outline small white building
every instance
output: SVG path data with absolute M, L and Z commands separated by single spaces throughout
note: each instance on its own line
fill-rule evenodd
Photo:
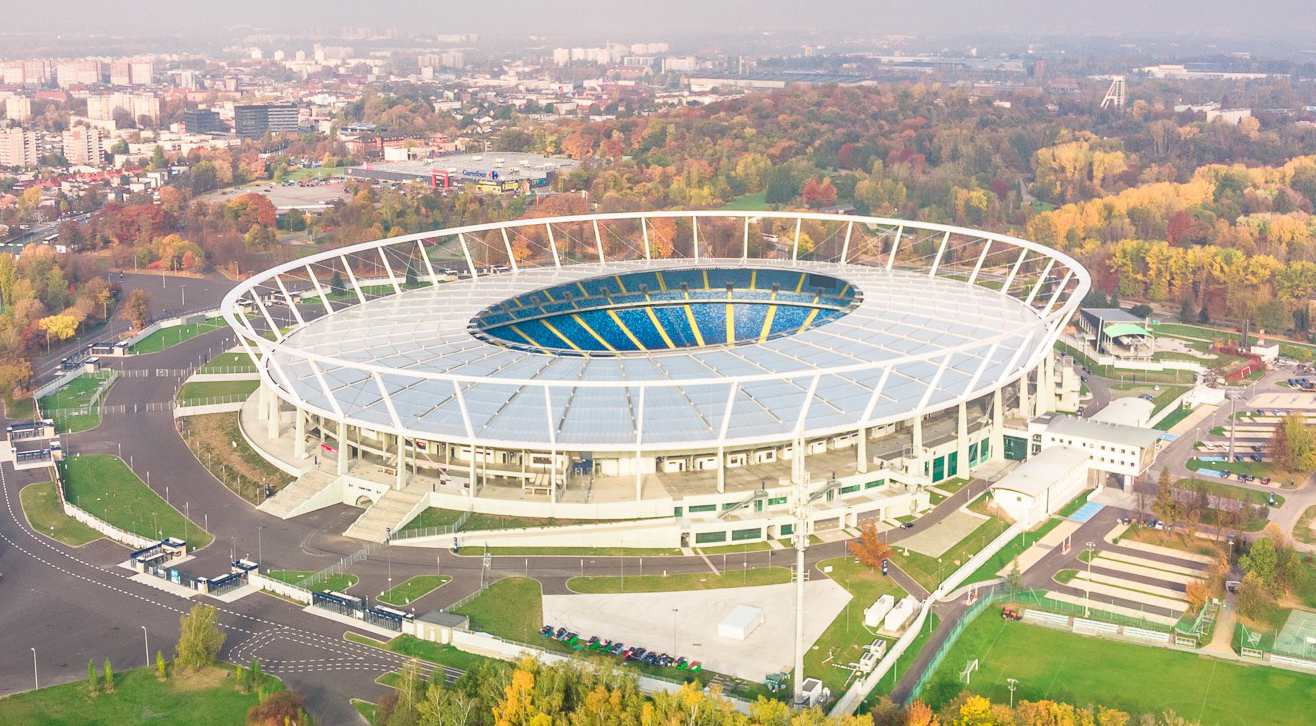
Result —
M 894 606 L 895 602 L 894 597 L 890 594 L 884 594 L 875 602 L 864 611 L 864 622 L 866 627 L 875 628 L 879 626 Z
M 763 622 L 764 616 L 761 608 L 743 604 L 737 606 L 718 623 L 718 636 L 744 641 Z
M 1126 490 L 1134 478 L 1146 472 L 1153 462 L 1162 434 L 1159 430 L 1076 417 L 1060 414 L 1042 416 L 1030 422 L 1030 452 L 1034 456 L 1053 446 L 1067 446 L 1082 449 L 1090 455 L 1089 470 L 1115 475 L 1120 478 Z
M 911 596 L 906 596 L 897 603 L 885 616 L 882 630 L 890 632 L 896 632 L 904 628 L 914 614 L 917 608 L 917 601 Z
M 1139 397 L 1123 397 L 1113 399 L 1103 408 L 1091 416 L 1088 420 L 1137 427 L 1147 427 L 1155 409 L 1155 403 Z
M 1031 528 L 1058 510 L 1075 497 L 1085 488 L 1088 479 L 1089 453 L 1079 448 L 1061 445 L 1046 448 L 1003 477 L 991 486 L 995 504 L 1013 519 Z

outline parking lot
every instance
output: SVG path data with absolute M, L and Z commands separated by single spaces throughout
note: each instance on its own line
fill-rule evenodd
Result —
M 788 584 L 710 590 L 623 594 L 600 594 L 544 595 L 543 600 L 543 623 L 574 630 L 584 640 L 596 636 L 700 661 L 704 669 L 760 682 L 770 673 L 790 669 L 794 656 L 794 585 Z M 806 614 L 805 640 L 811 647 L 850 600 L 850 593 L 831 580 L 820 579 L 805 583 Z M 763 609 L 764 621 L 743 641 L 718 636 L 718 623 L 738 605 L 747 604 Z
M 246 193 L 257 193 L 268 198 L 276 208 L 281 209 L 296 207 L 313 207 L 325 205 L 336 199 L 345 199 L 345 192 L 342 180 L 323 181 L 311 180 L 304 186 L 296 182 L 281 184 L 266 182 L 233 189 L 220 190 L 203 195 L 201 199 L 210 203 L 226 203 Z

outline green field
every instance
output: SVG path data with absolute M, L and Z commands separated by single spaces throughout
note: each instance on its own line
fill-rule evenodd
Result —
M 189 550 L 201 549 L 212 541 L 211 535 L 185 517 L 151 489 L 117 457 L 109 455 L 73 456 L 60 464 L 68 501 L 95 516 L 117 527 L 150 539 L 174 537 L 189 541 Z
M 240 380 L 238 381 L 220 381 L 188 382 L 182 386 L 177 396 L 178 403 L 183 406 L 202 405 L 209 403 L 225 403 L 239 401 L 256 391 L 260 385 L 258 380 Z
M 1171 412 L 1154 425 L 1153 428 L 1163 431 L 1168 431 L 1176 424 L 1189 416 L 1193 412 L 1189 409 L 1180 407 Z
M 379 595 L 378 600 L 394 606 L 405 606 L 442 586 L 451 580 L 452 577 L 432 575 L 422 575 L 413 577 Z
M 1015 701 L 1049 699 L 1081 705 L 1095 703 L 1137 714 L 1172 710 L 1189 721 L 1199 721 L 1205 726 L 1295 726 L 1311 724 L 1311 712 L 1296 705 L 1316 702 L 1316 676 L 1261 666 L 1246 666 L 1210 659 L 1194 654 L 1076 635 L 990 617 L 986 617 L 979 617 L 965 628 L 922 697 L 935 709 L 958 693 L 963 686 L 957 679 L 969 659 L 978 658 L 979 666 L 969 690 L 1005 704 L 1010 697 L 1005 678 L 1018 679 Z
M 722 207 L 723 210 L 738 211 L 758 211 L 771 209 L 771 205 L 766 204 L 766 193 L 754 193 L 752 194 L 745 194 L 733 199 Z
M 654 556 L 679 556 L 683 554 L 679 548 L 636 548 L 614 547 L 510 547 L 491 547 L 487 550 L 491 555 L 538 556 L 580 556 L 584 557 L 599 556 L 637 557 Z M 458 556 L 480 556 L 486 551 L 484 547 L 476 546 L 461 546 L 458 551 Z
M 253 372 L 257 370 L 248 354 L 242 353 L 227 352 L 218 355 L 211 359 L 196 372 L 204 374 L 211 373 L 234 373 L 248 371 Z
M 473 629 L 515 641 L 529 643 L 542 626 L 542 590 L 538 580 L 520 577 L 508 577 L 492 583 L 483 593 L 459 608 L 454 609 L 452 613 L 468 616 Z
M 27 726 L 174 726 L 241 726 L 246 723 L 247 711 L 258 703 L 256 694 L 245 694 L 237 690 L 232 670 L 226 667 L 171 678 L 163 683 L 157 680 L 154 667 L 115 673 L 115 691 L 91 697 L 87 695 L 85 682 L 80 681 L 12 695 L 0 699 L 0 723 Z
M 1269 492 L 1240 487 L 1218 480 L 1185 478 L 1177 480 L 1174 484 L 1175 488 L 1195 490 L 1199 483 L 1204 485 L 1208 494 L 1219 496 L 1225 496 L 1244 501 L 1250 504 L 1256 505 L 1269 506 Z M 1286 499 L 1279 493 L 1274 494 L 1276 508 L 1282 506 Z
M 12 421 L 17 420 L 31 419 L 35 417 L 35 402 L 30 396 L 17 399 L 11 402 L 6 402 L 4 406 L 5 416 Z
M 849 664 L 857 662 L 864 652 L 864 647 L 878 637 L 863 625 L 863 611 L 884 594 L 890 594 L 898 601 L 906 595 L 905 591 L 892 579 L 859 563 L 853 557 L 840 557 L 819 562 L 814 576 L 824 574 L 851 593 L 852 597 L 841 612 L 806 653 L 804 661 L 806 675 L 820 678 L 834 693 L 843 693 L 850 670 L 831 666 L 830 663 Z M 830 566 L 831 572 L 824 572 Z
M 108 386 L 104 382 L 111 374 L 107 372 L 92 374 L 85 374 L 74 379 L 65 387 L 48 396 L 42 397 L 39 402 L 43 416 L 53 419 L 59 433 L 70 433 L 88 430 L 96 427 L 101 423 L 100 407 L 108 393 Z M 95 398 L 103 385 L 106 385 L 106 390 L 100 394 L 99 398 Z
M 357 584 L 358 578 L 354 575 L 346 573 L 340 573 L 331 576 L 314 586 L 315 591 L 328 591 L 344 592 Z M 303 587 L 303 581 L 310 576 L 315 573 L 311 571 L 289 570 L 272 570 L 263 573 L 266 577 L 293 585 Z
M 631 577 L 593 576 L 569 578 L 567 586 L 577 593 L 662 592 L 729 588 L 786 583 L 790 582 L 790 570 L 783 567 L 769 567 L 737 570 L 731 569 L 716 575 L 710 572 L 688 573 L 665 575 L 639 575 Z
M 344 636 L 348 641 L 383 649 L 409 657 L 465 671 L 482 662 L 492 661 L 504 663 L 504 661 L 461 651 L 453 646 L 419 639 L 409 635 L 398 636 L 385 643 L 348 631 Z
M 19 492 L 24 513 L 30 526 L 37 531 L 70 546 L 81 546 L 101 538 L 101 534 L 65 514 L 61 506 L 54 481 L 28 485 Z
M 227 327 L 225 320 L 221 317 L 213 317 L 198 323 L 174 326 L 157 330 L 133 345 L 130 352 L 136 354 L 142 354 L 158 352 L 208 332 Z
M 765 551 L 773 548 L 767 541 L 753 541 L 751 542 L 745 542 L 707 547 L 697 547 L 696 549 L 707 555 L 721 555 Z

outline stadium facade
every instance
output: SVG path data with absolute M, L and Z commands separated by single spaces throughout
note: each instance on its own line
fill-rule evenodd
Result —
M 709 545 L 779 537 L 793 532 L 797 504 L 808 499 L 810 527 L 821 529 L 916 514 L 929 506 L 929 487 L 1004 458 L 1003 432 L 1054 408 L 1058 377 L 1053 345 L 1091 284 L 1076 261 L 1050 248 L 1003 235 L 931 223 L 810 213 L 705 211 L 607 214 L 476 225 L 370 242 L 291 262 L 251 277 L 227 296 L 223 312 L 260 369 L 261 386 L 240 417 L 253 445 L 302 479 L 275 497 L 277 512 L 289 516 L 340 501 L 368 508 L 352 534 L 375 540 L 397 531 L 426 506 L 462 512 L 589 521 L 589 544 L 642 546 Z M 584 527 L 556 527 L 488 537 L 488 543 L 572 543 Z

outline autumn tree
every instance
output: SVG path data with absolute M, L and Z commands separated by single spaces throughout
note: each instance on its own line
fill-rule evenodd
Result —
M 884 561 L 891 557 L 892 551 L 885 541 L 880 540 L 880 534 L 874 521 L 870 521 L 863 524 L 860 529 L 860 536 L 858 540 L 853 540 L 848 543 L 848 549 L 855 558 L 871 569 L 879 569 Z
M 217 620 L 217 609 L 213 606 L 199 603 L 193 606 L 189 612 L 180 617 L 181 632 L 174 660 L 175 667 L 183 670 L 203 668 L 213 664 L 225 640 L 225 634 L 220 630 Z
M 149 299 L 149 294 L 139 288 L 130 292 L 125 308 L 125 315 L 136 329 L 142 329 L 150 322 Z

